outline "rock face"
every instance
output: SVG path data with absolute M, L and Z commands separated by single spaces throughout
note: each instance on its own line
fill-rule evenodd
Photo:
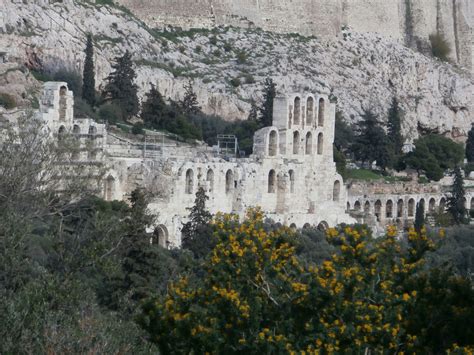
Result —
M 0 8 L 0 52 L 7 52 L 8 61 L 54 70 L 64 67 L 81 73 L 83 64 L 86 33 L 92 33 L 95 41 L 97 84 L 101 85 L 111 69 L 111 61 L 128 49 L 132 52 L 136 63 L 137 79 L 141 94 L 148 90 L 151 83 L 156 84 L 165 96 L 178 100 L 184 94 L 183 85 L 192 78 L 194 87 L 204 111 L 211 114 L 217 114 L 229 120 L 246 118 L 250 107 L 249 101 L 260 91 L 259 83 L 269 76 L 277 83 L 279 92 L 311 91 L 325 93 L 338 102 L 338 106 L 347 120 L 356 122 L 364 108 L 374 108 L 381 120 L 385 120 L 390 101 L 394 96 L 398 98 L 405 113 L 403 129 L 408 141 L 416 138 L 420 132 L 432 131 L 463 139 L 474 120 L 474 82 L 471 73 L 432 59 L 408 48 L 399 41 L 373 34 L 354 33 L 350 30 L 344 30 L 340 36 L 321 39 L 273 33 L 254 29 L 224 28 L 184 32 L 160 32 L 150 29 L 131 15 L 117 8 L 67 0 L 61 3 L 50 3 L 44 0 L 24 3 L 15 0 L 6 2 Z
M 473 52 L 474 3 L 470 0 L 298 0 L 291 1 L 283 0 L 172 0 L 118 0 L 118 2 L 126 6 L 152 27 L 160 27 L 167 25 L 189 28 L 210 27 L 216 25 L 229 25 L 243 27 L 256 26 L 266 30 L 284 33 L 299 33 L 304 35 L 331 36 L 339 35 L 343 26 L 350 26 L 355 32 L 368 33 L 377 33 L 385 37 L 402 39 L 411 46 L 422 48 L 426 46 L 430 34 L 441 33 L 453 47 L 452 60 L 468 68 L 473 69 Z

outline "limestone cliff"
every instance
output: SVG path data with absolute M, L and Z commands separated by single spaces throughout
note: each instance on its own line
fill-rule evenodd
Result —
M 429 35 L 433 33 L 441 33 L 453 47 L 452 60 L 468 68 L 473 70 L 474 40 L 474 2 L 470 0 L 292 0 L 194 0 L 117 0 L 129 8 L 149 25 L 156 28 L 165 25 L 179 26 L 184 28 L 199 27 L 210 27 L 216 25 L 230 25 L 244 27 L 256 26 L 266 30 L 284 33 L 294 32 L 306 35 L 327 36 L 340 36 L 342 26 L 348 26 L 355 31 L 363 33 L 377 33 L 383 36 L 404 40 L 406 44 L 421 50 L 426 49 Z
M 8 0 L 0 8 L 0 52 L 6 52 L 9 61 L 56 70 L 62 66 L 81 72 L 86 33 L 92 33 L 95 39 L 97 84 L 110 72 L 110 62 L 127 49 L 133 53 L 138 76 L 137 80 L 142 95 L 154 82 L 167 97 L 180 98 L 183 92 L 183 84 L 192 77 L 201 104 L 205 112 L 218 114 L 228 119 L 241 119 L 247 116 L 250 98 L 259 90 L 258 84 L 267 76 L 273 77 L 282 93 L 294 91 L 313 91 L 329 94 L 338 101 L 338 106 L 348 120 L 357 120 L 363 108 L 374 107 L 383 119 L 393 96 L 398 97 L 405 112 L 404 131 L 408 139 L 416 138 L 420 131 L 436 131 L 456 138 L 465 136 L 474 118 L 474 84 L 472 75 L 460 69 L 434 60 L 408 48 L 401 43 L 375 34 L 354 33 L 346 29 L 340 36 L 321 39 L 273 33 L 255 29 L 221 28 L 180 33 L 151 30 L 130 14 L 115 7 L 97 5 L 69 0 L 51 3 L 45 0 L 24 3 L 16 0 Z

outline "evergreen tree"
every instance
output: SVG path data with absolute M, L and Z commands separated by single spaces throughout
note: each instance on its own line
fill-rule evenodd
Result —
M 190 208 L 189 221 L 183 225 L 182 231 L 182 248 L 191 250 L 196 257 L 199 258 L 206 256 L 212 249 L 214 245 L 212 238 L 212 228 L 210 223 L 212 216 L 206 208 L 206 202 L 209 198 L 206 194 L 204 188 L 200 187 L 196 193 L 196 196 L 194 206 Z
M 92 38 L 91 34 L 87 34 L 87 42 L 85 50 L 85 57 L 83 73 L 82 98 L 85 101 L 91 105 L 95 104 L 96 97 L 95 88 L 95 82 L 94 55 L 94 51 Z
M 264 127 L 271 126 L 273 123 L 273 106 L 274 100 L 276 96 L 276 85 L 271 78 L 267 78 L 264 82 L 263 95 L 263 102 L 262 107 L 259 108 L 259 115 L 258 120 L 259 118 L 260 124 Z
M 258 108 L 256 103 L 254 99 L 252 97 L 251 102 L 251 108 L 249 112 L 248 118 L 246 118 L 250 121 L 257 121 L 258 117 Z
M 136 76 L 135 70 L 133 68 L 132 58 L 130 52 L 126 51 L 122 57 L 115 57 L 115 63 L 111 66 L 114 70 L 106 79 L 107 83 L 102 94 L 104 99 L 116 103 L 120 108 L 124 119 L 126 120 L 137 114 L 139 110 L 139 102 L 137 92 L 137 85 L 133 83 Z
M 402 113 L 398 101 L 395 97 L 392 99 L 392 103 L 388 113 L 388 137 L 392 143 L 393 151 L 395 155 L 401 155 L 404 142 L 403 141 L 403 137 L 401 133 L 401 125 Z
M 415 221 L 414 225 L 415 229 L 418 233 L 420 233 L 425 224 L 425 217 L 424 215 L 425 211 L 424 204 L 420 202 L 416 205 Z
M 468 138 L 466 144 L 466 157 L 469 163 L 473 163 L 474 161 L 474 124 L 473 124 L 468 134 Z
M 187 84 L 184 86 L 185 92 L 184 97 L 182 101 L 180 101 L 180 105 L 182 112 L 186 114 L 187 115 L 196 114 L 200 112 L 201 111 L 201 107 L 199 106 L 196 93 L 194 91 L 193 86 L 191 80 L 189 80 Z
M 355 138 L 355 142 L 353 148 L 356 159 L 366 163 L 371 163 L 376 160 L 377 165 L 383 169 L 386 168 L 391 160 L 390 152 L 387 146 L 387 138 L 385 133 L 380 126 L 376 115 L 370 110 L 365 110 L 362 120 L 359 124 L 359 135 Z
M 163 97 L 159 91 L 156 86 L 152 85 L 151 89 L 146 95 L 146 99 L 144 103 L 143 103 L 141 115 L 142 118 L 146 127 L 155 128 L 163 128 L 163 119 L 166 117 L 168 110 L 166 103 Z
M 467 223 L 467 211 L 464 203 L 465 199 L 464 181 L 460 167 L 456 167 L 453 172 L 454 179 L 452 188 L 451 197 L 448 198 L 447 211 L 452 215 L 454 223 L 456 224 Z

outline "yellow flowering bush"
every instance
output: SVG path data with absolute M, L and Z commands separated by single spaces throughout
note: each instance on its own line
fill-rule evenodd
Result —
M 307 265 L 299 260 L 295 252 L 298 237 L 288 227 L 266 228 L 260 209 L 250 209 L 242 222 L 234 215 L 217 215 L 214 220 L 216 245 L 204 263 L 202 280 L 192 285 L 185 276 L 170 286 L 166 298 L 146 303 L 140 322 L 163 353 L 337 353 L 341 352 L 362 353 L 368 350 L 379 353 L 430 352 L 434 346 L 424 340 L 426 328 L 415 316 L 423 314 L 417 309 L 426 299 L 428 280 L 420 287 L 424 265 L 423 255 L 437 245 L 424 231 L 419 234 L 411 230 L 405 242 L 397 239 L 398 231 L 393 227 L 389 227 L 386 236 L 374 240 L 362 226 L 344 226 L 327 230 L 327 240 L 338 251 L 319 265 Z M 441 345 L 458 353 L 465 347 L 453 348 L 454 340 Z M 468 308 L 460 309 L 470 315 Z

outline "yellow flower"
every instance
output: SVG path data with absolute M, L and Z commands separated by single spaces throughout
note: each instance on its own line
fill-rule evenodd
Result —
M 402 297 L 404 301 L 408 301 L 410 299 L 410 295 L 408 293 L 404 293 Z

